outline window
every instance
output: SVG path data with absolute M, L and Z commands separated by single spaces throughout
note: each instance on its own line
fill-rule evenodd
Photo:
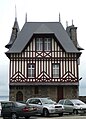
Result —
M 36 50 L 38 51 L 42 51 L 43 49 L 43 42 L 42 38 L 37 38 L 36 41 Z
M 35 104 L 35 99 L 31 99 L 27 101 L 29 104 Z
M 58 78 L 59 76 L 59 64 L 53 64 L 53 76 L 54 78 Z
M 62 104 L 64 104 L 64 100 L 60 100 L 59 103 L 60 104 L 64 105 Z
M 35 99 L 35 104 L 41 104 L 41 101 L 39 99 Z
M 72 105 L 73 107 L 73 103 L 69 100 L 66 100 L 64 104 L 65 105 Z
M 30 104 L 39 104 L 40 103 L 41 105 L 41 101 L 38 99 L 31 99 L 27 102 Z
M 50 38 L 45 38 L 44 41 L 44 50 L 46 51 L 50 51 L 51 49 L 51 42 Z
M 34 64 L 28 64 L 28 77 L 32 77 L 30 78 L 34 77 L 35 73 L 35 68 Z
M 13 107 L 13 103 L 9 102 L 2 102 L 2 107 L 4 107 L 8 109 L 12 107 Z
M 36 41 L 36 51 L 44 51 L 42 50 L 47 51 L 51 51 L 51 38 L 37 38 Z

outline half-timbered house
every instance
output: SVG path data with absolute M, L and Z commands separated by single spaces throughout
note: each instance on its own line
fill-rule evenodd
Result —
M 9 72 L 9 95 L 10 100 L 15 100 L 20 101 L 28 99 L 29 97 L 42 96 L 47 96 L 52 98 L 57 101 L 62 98 L 76 98 L 78 97 L 79 79 L 79 59 L 81 54 L 80 50 L 82 50 L 82 48 L 78 45 L 77 38 L 77 28 L 72 24 L 73 25 L 66 27 L 66 31 L 60 22 L 26 22 L 20 32 L 19 29 L 18 23 L 16 18 L 14 24 L 12 31 L 11 37 L 9 42 L 5 47 L 9 49 L 6 53 L 6 54 L 10 61 Z

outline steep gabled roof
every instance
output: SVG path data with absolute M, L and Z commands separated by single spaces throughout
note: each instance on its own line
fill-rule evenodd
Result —
M 67 33 L 66 30 L 65 30 L 60 22 L 26 22 L 23 27 L 19 34 L 18 35 L 15 41 L 12 46 L 7 53 L 21 53 L 29 41 L 33 34 L 51 34 L 53 33 L 56 37 L 59 42 L 65 51 L 69 53 L 80 53 L 75 46 Z
M 5 47 L 9 49 L 12 45 L 16 39 L 20 30 L 19 31 L 19 26 L 17 20 L 16 18 L 13 26 L 11 35 L 9 43 L 5 46 Z

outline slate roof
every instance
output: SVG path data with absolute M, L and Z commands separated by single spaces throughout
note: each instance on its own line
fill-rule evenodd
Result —
M 20 30 L 19 31 L 19 26 L 17 20 L 18 19 L 16 19 L 13 26 L 11 35 L 9 43 L 4 47 L 9 48 L 10 48 L 14 42 Z
M 12 45 L 12 46 L 7 53 L 21 53 L 22 51 L 25 47 L 29 41 L 30 39 L 33 35 L 34 34 L 51 34 L 53 33 L 56 37 L 59 42 L 65 51 L 69 53 L 80 53 L 78 49 L 77 51 L 77 49 L 70 38 L 66 31 L 63 27 L 61 23 L 59 22 L 26 22 L 23 27 L 21 31 L 19 33 L 15 41 Z

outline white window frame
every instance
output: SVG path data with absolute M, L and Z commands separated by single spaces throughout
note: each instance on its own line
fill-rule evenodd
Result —
M 28 77 L 33 78 L 35 74 L 35 65 L 33 64 L 28 64 Z
M 50 38 L 44 38 L 44 51 L 51 51 L 51 42 Z
M 59 78 L 59 64 L 53 64 L 53 78 Z
M 36 50 L 38 51 L 42 51 L 43 49 L 43 38 L 36 38 Z
M 43 37 L 39 38 L 36 38 L 36 51 L 44 51 L 42 50 L 47 51 L 51 51 L 51 38 L 46 38 L 48 37 L 42 38 Z

